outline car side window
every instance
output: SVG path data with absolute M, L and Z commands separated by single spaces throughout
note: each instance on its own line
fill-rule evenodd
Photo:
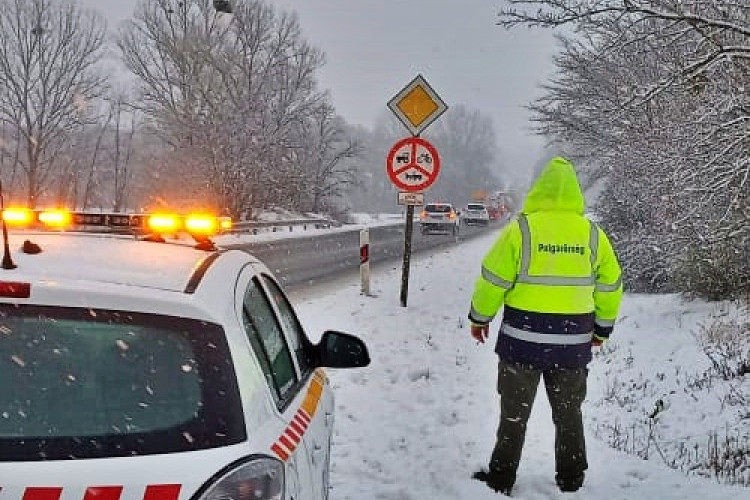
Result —
M 279 318 L 288 335 L 291 349 L 297 359 L 303 379 L 308 374 L 315 368 L 313 353 L 313 347 L 306 335 L 291 305 L 285 295 L 280 288 L 270 277 L 263 275 L 263 281 L 269 291 L 270 298 L 275 304 L 279 312 Z
M 290 350 L 274 312 L 257 278 L 253 278 L 246 291 L 243 302 L 243 321 L 247 335 L 260 363 L 278 406 L 282 408 L 290 399 L 293 394 L 293 390 L 298 380 L 295 371 Z

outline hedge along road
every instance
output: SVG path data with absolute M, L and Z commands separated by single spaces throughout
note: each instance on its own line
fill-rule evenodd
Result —
M 252 254 L 267 265 L 285 287 L 296 288 L 305 285 L 313 285 L 320 281 L 334 278 L 344 273 L 359 270 L 359 228 L 348 231 L 335 231 L 308 237 L 283 238 L 266 241 L 222 244 L 222 248 L 240 249 Z M 403 261 L 405 223 L 385 226 L 370 227 L 370 264 L 390 261 Z M 422 235 L 419 230 L 419 223 L 415 221 L 412 239 L 412 254 L 434 248 L 453 244 L 457 244 L 490 230 L 499 229 L 503 223 L 499 221 L 484 227 L 461 224 L 457 238 L 450 234 L 434 234 Z

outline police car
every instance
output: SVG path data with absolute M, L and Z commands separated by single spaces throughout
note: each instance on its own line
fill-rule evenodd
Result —
M 362 367 L 370 363 L 366 346 L 358 337 L 327 330 L 316 345 L 308 339 L 288 299 L 267 267 L 244 251 L 215 249 L 209 236 L 221 223 L 213 218 L 175 218 L 175 223 L 191 229 L 195 241 L 171 243 L 166 230 L 153 230 L 170 222 L 163 215 L 81 214 L 5 210 L 4 216 L 9 228 L 0 273 L 0 500 L 298 500 L 327 498 L 329 457 L 334 408 L 333 395 L 323 367 Z M 89 229 L 95 225 L 111 233 L 135 231 L 136 235 L 17 230 L 14 225 L 68 224 L 72 221 Z

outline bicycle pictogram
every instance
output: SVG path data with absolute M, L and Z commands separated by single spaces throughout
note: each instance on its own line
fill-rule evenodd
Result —
M 418 163 L 422 163 L 431 164 L 432 162 L 432 158 L 429 153 L 422 153 L 417 160 Z

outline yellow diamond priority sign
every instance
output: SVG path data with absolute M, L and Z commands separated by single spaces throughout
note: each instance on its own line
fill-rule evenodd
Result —
M 418 135 L 447 110 L 447 106 L 422 76 L 418 76 L 388 102 L 388 106 L 414 136 Z

